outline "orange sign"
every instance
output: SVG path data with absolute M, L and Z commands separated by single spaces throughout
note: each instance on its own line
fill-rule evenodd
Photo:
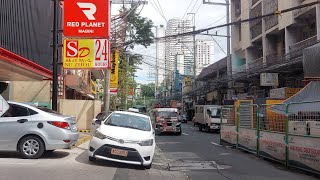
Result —
M 110 0 L 65 0 L 64 3 L 64 36 L 85 37 L 109 37 L 109 8 Z

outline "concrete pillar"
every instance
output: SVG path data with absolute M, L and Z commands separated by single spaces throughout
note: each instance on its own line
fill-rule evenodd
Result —
M 289 47 L 294 44 L 296 43 L 296 39 L 295 35 L 294 30 L 288 27 L 286 27 L 285 30 L 285 51 L 287 55 L 289 52 Z
M 317 29 L 317 40 L 320 40 L 320 4 L 317 4 L 316 9 L 316 15 Z

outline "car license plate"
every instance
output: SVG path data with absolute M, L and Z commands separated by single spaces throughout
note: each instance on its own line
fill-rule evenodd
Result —
M 123 150 L 112 148 L 111 150 L 111 154 L 120 156 L 127 157 L 128 155 L 128 151 L 124 150 Z

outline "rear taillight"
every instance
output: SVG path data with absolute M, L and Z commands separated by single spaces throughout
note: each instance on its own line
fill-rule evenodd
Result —
M 70 131 L 70 127 L 68 123 L 66 122 L 53 121 L 49 121 L 48 123 L 54 126 L 64 129 L 69 129 Z

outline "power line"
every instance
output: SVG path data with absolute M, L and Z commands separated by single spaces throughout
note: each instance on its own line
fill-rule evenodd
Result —
M 187 13 L 189 9 L 192 4 L 192 2 L 195 0 L 191 0 L 191 1 L 184 14 L 182 18 L 180 19 L 183 19 Z
M 165 17 L 165 16 L 160 3 L 159 0 L 157 0 L 159 7 L 160 10 L 163 16 Z
M 202 4 L 201 2 L 198 8 L 195 13 L 196 15 L 199 10 Z
M 315 1 L 317 2 L 312 2 L 307 4 L 301 5 L 291 8 L 286 9 L 280 12 L 281 11 L 276 11 L 272 13 L 267 14 L 246 19 L 233 22 L 215 26 L 206 28 L 200 29 L 193 31 L 183 33 L 172 35 L 165 36 L 157 38 L 153 38 L 153 40 L 159 40 L 171 38 L 181 37 L 186 36 L 190 36 L 194 34 L 199 34 L 210 30 L 228 26 L 242 24 L 240 23 L 245 23 L 256 20 L 271 16 L 274 16 L 279 14 L 284 13 L 290 12 L 295 10 L 300 9 L 318 4 L 320 4 L 320 0 Z M 143 41 L 137 41 L 139 42 L 143 42 L 147 40 L 141 40 Z
M 152 0 L 149 1 L 153 7 L 163 19 L 167 22 L 167 20 L 163 14 L 162 14 L 158 8 L 158 7 L 155 3 L 155 6 Z

